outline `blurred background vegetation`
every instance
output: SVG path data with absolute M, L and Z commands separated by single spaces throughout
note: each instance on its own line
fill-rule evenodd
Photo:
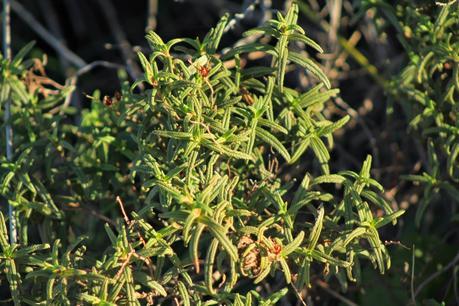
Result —
M 447 305 L 459 305 L 459 218 L 457 204 L 459 197 L 458 181 L 459 95 L 458 75 L 459 55 L 459 7 L 457 2 L 446 3 L 430 1 L 336 0 L 323 1 L 301 0 L 299 22 L 309 36 L 326 51 L 316 58 L 332 83 L 341 93 L 326 110 L 330 117 L 350 114 L 352 121 L 335 135 L 335 149 L 332 153 L 331 166 L 333 170 L 358 169 L 368 153 L 373 155 L 372 175 L 386 188 L 385 196 L 394 208 L 408 210 L 396 227 L 390 227 L 380 234 L 389 247 L 393 266 L 384 276 L 365 266 L 361 282 L 342 292 L 338 283 L 325 283 L 319 279 L 313 280 L 310 295 L 315 305 L 433 305 L 443 302 Z M 224 13 L 238 14 L 234 26 L 223 38 L 222 46 L 230 48 L 236 44 L 242 32 L 270 18 L 274 10 L 284 10 L 289 1 L 271 0 L 232 1 L 228 0 L 134 0 L 21 0 L 12 2 L 12 44 L 13 54 L 30 41 L 37 41 L 31 55 L 40 58 L 46 55 L 48 76 L 63 85 L 79 69 L 95 61 L 107 61 L 78 77 L 71 103 L 81 110 L 89 107 L 91 101 L 86 96 L 98 88 L 103 95 L 111 95 L 121 87 L 115 63 L 127 67 L 131 78 L 138 76 L 140 72 L 135 53 L 140 50 L 147 51 L 146 30 L 155 30 L 165 41 L 178 37 L 203 37 Z M 287 74 L 288 85 L 304 91 L 312 87 L 314 81 L 308 74 L 296 72 Z M 59 43 L 49 40 L 51 34 Z M 265 60 L 253 54 L 256 60 Z

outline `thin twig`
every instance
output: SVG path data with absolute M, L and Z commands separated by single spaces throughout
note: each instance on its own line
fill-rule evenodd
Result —
M 255 1 L 245 9 L 243 13 L 235 14 L 234 18 L 230 20 L 224 30 L 224 34 L 231 29 L 233 29 L 237 22 L 243 19 L 250 12 L 254 10 L 255 6 L 259 1 Z M 263 25 L 267 20 L 271 19 L 272 14 L 271 7 L 271 0 L 264 0 L 260 2 L 260 7 L 262 19 L 261 17 L 257 25 L 259 26 Z M 233 45 L 224 49 L 220 52 L 222 55 L 227 53 L 232 49 L 239 46 L 254 42 L 262 36 L 262 34 L 255 34 L 250 36 L 244 37 L 235 42 Z
M 121 276 L 121 275 L 130 262 L 132 256 L 134 255 L 135 251 L 134 249 L 130 249 L 132 250 L 128 253 L 127 257 L 116 274 L 114 278 L 116 280 L 118 280 Z
M 242 13 L 238 13 L 234 15 L 234 17 L 230 20 L 229 21 L 223 32 L 225 33 L 229 31 L 230 30 L 234 29 L 237 23 L 244 19 L 247 15 L 255 10 L 257 3 L 258 5 L 259 0 L 254 0 L 251 4 L 247 6 L 245 10 Z
M 126 213 L 125 209 L 124 208 L 124 204 L 122 202 L 120 197 L 118 196 L 117 195 L 116 200 L 120 207 L 124 220 L 129 227 L 131 224 L 131 222 L 129 218 Z
M 132 228 L 135 224 L 135 220 L 133 221 L 130 220 L 125 210 L 124 205 L 120 197 L 118 196 L 117 195 L 116 200 L 120 207 L 125 223 L 129 226 L 127 227 Z M 153 264 L 150 258 L 141 256 L 136 253 L 135 254 L 135 250 L 131 250 L 134 252 L 132 255 L 137 258 L 145 262 L 148 268 L 151 275 L 152 277 L 153 275 Z M 146 246 L 146 242 L 139 230 L 136 230 L 137 235 L 139 239 L 144 246 Z
M 85 211 L 99 219 L 115 227 L 116 227 L 117 223 L 111 219 L 99 212 L 91 206 L 89 205 L 77 202 L 71 202 L 73 203 L 68 203 L 67 206 L 64 206 L 63 209 L 71 211 L 76 211 L 80 210 L 80 209 Z
M 341 17 L 342 1 L 340 0 L 327 1 L 330 18 L 329 42 L 331 46 L 331 50 L 336 51 L 337 49 L 337 34 L 339 29 Z
M 55 37 L 65 46 L 67 46 L 67 43 L 62 32 L 61 26 L 58 19 L 56 11 L 50 1 L 51 0 L 43 0 L 38 2 L 42 11 L 42 14 L 47 16 L 46 21 L 47 26 Z M 74 106 L 78 110 L 76 115 L 74 119 L 76 123 L 80 122 L 82 104 L 78 95 L 72 90 L 67 96 L 63 107 L 57 107 L 61 109 L 61 114 L 62 114 L 66 106 L 70 105 Z M 69 70 L 70 64 L 69 62 L 62 54 L 58 53 L 58 57 L 62 67 L 64 71 L 64 75 L 68 78 L 73 74 L 73 70 Z M 70 80 L 66 85 L 74 86 L 76 84 L 76 80 Z
M 340 98 L 336 98 L 335 100 L 336 104 L 345 110 L 351 117 L 357 121 L 362 128 L 362 129 L 364 133 L 367 137 L 369 141 L 370 146 L 372 150 L 375 166 L 375 168 L 380 168 L 379 152 L 378 152 L 376 143 L 376 139 L 364 120 L 354 108 L 353 108 L 342 99 Z
M 60 111 L 61 115 L 69 104 L 70 105 L 72 93 L 73 93 L 77 85 L 78 79 L 79 77 L 97 67 L 103 67 L 113 69 L 126 69 L 123 65 L 106 61 L 99 60 L 90 63 L 85 66 L 81 68 L 73 75 L 66 80 L 66 86 L 73 86 L 72 92 L 69 93 L 64 101 L 63 105 L 58 106 L 51 110 L 50 113 L 54 114 Z
M 440 2 L 436 1 L 435 4 L 439 6 L 446 6 L 454 4 L 457 0 L 451 0 L 453 1 L 445 2 Z
M 70 23 L 73 31 L 75 33 L 76 37 L 81 38 L 81 37 L 87 29 L 87 24 L 84 22 L 80 22 L 85 19 L 84 18 L 83 14 L 82 14 L 80 6 L 82 1 L 67 0 L 63 0 L 65 1 L 62 1 L 65 7 L 66 13 L 66 17 Z
M 148 8 L 147 25 L 145 29 L 146 32 L 153 31 L 156 29 L 157 23 L 157 18 L 156 18 L 158 11 L 158 0 L 148 0 Z
M 379 72 L 377 68 L 369 62 L 367 58 L 356 48 L 349 44 L 348 40 L 338 34 L 337 35 L 338 42 L 345 51 L 349 53 L 349 54 L 376 82 L 380 86 L 385 89 L 387 87 L 385 79 L 381 77 Z M 330 25 L 317 14 L 309 9 L 307 5 L 300 5 L 300 9 L 306 18 L 313 22 L 321 27 L 324 32 L 330 32 Z
M 302 293 L 298 291 L 298 290 L 293 283 L 291 283 L 291 287 L 295 290 L 294 291 L 298 298 L 298 300 L 303 306 L 307 306 L 307 305 L 303 298 L 301 294 Z
M 441 274 L 445 272 L 451 268 L 458 262 L 459 262 L 459 252 L 458 252 L 452 261 L 451 261 L 444 267 L 440 270 L 436 272 L 431 275 L 420 284 L 414 293 L 414 297 L 416 297 L 422 290 L 425 286 Z
M 357 304 L 343 296 L 337 292 L 331 289 L 327 283 L 319 279 L 316 282 L 316 284 L 328 293 L 339 300 L 346 305 L 351 306 L 358 306 L 358 304 Z
M 100 6 L 105 17 L 107 23 L 110 28 L 115 39 L 118 45 L 120 46 L 122 55 L 126 64 L 127 71 L 134 80 L 139 78 L 141 75 L 140 69 L 134 60 L 135 56 L 132 50 L 133 49 L 120 25 L 115 9 L 112 4 L 110 0 L 97 0 Z
M 3 54 L 4 58 L 10 61 L 12 60 L 11 43 L 11 30 L 10 17 L 11 5 L 10 0 L 3 0 L 3 22 L 2 26 L 3 32 Z M 13 157 L 13 130 L 10 122 L 11 110 L 11 103 L 9 95 L 5 104 L 4 119 L 5 124 L 6 144 L 6 156 L 8 161 L 12 161 Z M 8 203 L 8 215 L 9 219 L 10 239 L 10 244 L 15 244 L 17 241 L 17 226 L 15 216 L 14 209 L 10 203 Z
M 86 66 L 86 62 L 76 54 L 65 46 L 62 42 L 53 35 L 41 25 L 29 11 L 17 1 L 11 0 L 11 7 L 14 12 L 34 31 L 53 48 L 59 54 L 73 64 L 79 68 Z
M 97 61 L 92 62 L 81 68 L 77 71 L 75 75 L 76 77 L 80 77 L 82 75 L 87 73 L 93 69 L 97 67 L 101 67 L 115 69 L 125 69 L 125 67 L 124 66 L 119 64 L 101 60 L 97 60 Z
M 285 15 L 291 7 L 292 5 L 293 0 L 285 0 L 283 8 Z
M 414 289 L 414 277 L 415 259 L 415 246 L 413 243 L 412 250 L 412 254 L 411 273 L 411 278 L 410 287 L 411 297 L 413 305 L 416 305 L 416 295 Z
M 453 286 L 454 294 L 456 301 L 457 305 L 459 305 L 459 291 L 458 280 L 457 275 L 459 271 L 459 267 L 455 267 L 455 269 L 453 271 Z
M 66 47 L 66 41 L 62 32 L 62 29 L 60 24 L 55 10 L 53 6 L 50 2 L 50 0 L 42 0 L 37 2 L 40 7 L 42 15 L 46 16 L 45 21 L 47 26 L 50 30 L 53 35 Z M 67 77 L 68 71 L 69 63 L 67 59 L 60 54 L 62 53 L 58 53 L 58 57 L 61 64 L 64 69 L 64 73 Z

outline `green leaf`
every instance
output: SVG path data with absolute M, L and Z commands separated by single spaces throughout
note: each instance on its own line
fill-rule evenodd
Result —
M 305 57 L 298 53 L 291 51 L 288 55 L 288 59 L 296 63 L 304 68 L 308 70 L 314 75 L 321 81 L 322 81 L 327 88 L 331 88 L 331 84 L 327 77 L 317 65 L 318 64 L 314 63 L 311 59 Z
M 342 184 L 345 180 L 346 179 L 342 176 L 337 174 L 327 174 L 329 175 L 324 175 L 314 178 L 312 186 L 313 185 L 319 185 L 325 183 Z
M 320 128 L 317 134 L 321 136 L 325 136 L 325 135 L 333 133 L 335 130 L 339 129 L 343 126 L 349 121 L 350 117 L 351 116 L 347 115 L 335 122 L 324 127 Z
M 23 47 L 20 50 L 15 56 L 12 62 L 12 66 L 17 67 L 21 64 L 24 58 L 32 49 L 35 45 L 35 41 L 31 41 Z
M 270 261 L 267 265 L 259 274 L 255 279 L 254 282 L 254 284 L 257 284 L 261 282 L 269 273 L 271 269 L 271 263 Z
M 285 277 L 286 283 L 289 284 L 291 283 L 291 274 L 290 269 L 285 259 L 283 258 L 279 258 L 279 261 L 282 267 L 283 272 Z
M 328 161 L 330 158 L 329 152 L 320 138 L 316 137 L 311 137 L 310 140 L 310 144 L 315 154 L 319 161 L 321 167 L 324 174 L 329 174 L 329 168 Z
M 141 63 L 142 67 L 145 72 L 145 78 L 147 81 L 147 82 L 151 84 L 152 79 L 153 81 L 154 75 L 153 70 L 150 63 L 147 59 L 142 52 L 138 52 L 137 54 Z
M 249 154 L 231 149 L 226 146 L 218 144 L 213 143 L 209 141 L 203 141 L 202 144 L 204 146 L 222 154 L 224 154 L 230 157 L 247 160 L 253 160 L 253 156 Z
M 165 297 L 167 296 L 167 293 L 163 286 L 152 278 L 152 277 L 145 273 L 138 271 L 133 272 L 133 274 L 135 280 L 152 289 L 159 293 L 161 295 Z
M 259 51 L 257 52 L 265 52 L 269 54 L 276 54 L 275 51 L 274 47 L 269 45 L 256 42 L 253 43 L 251 43 L 243 45 L 233 48 L 228 52 L 222 56 L 222 60 L 224 61 L 235 56 L 237 54 L 247 53 Z
M 228 14 L 224 14 L 226 15 L 223 15 L 215 28 L 211 30 L 212 31 L 208 34 L 209 38 L 208 40 L 209 42 L 207 45 L 207 51 L 210 55 L 211 54 L 215 53 L 219 45 L 221 38 L 224 33 L 225 28 L 228 22 Z
M 292 164 L 296 162 L 302 156 L 309 146 L 310 144 L 310 137 L 306 137 L 300 144 L 291 158 L 289 163 Z
M 287 257 L 286 256 L 293 252 L 300 247 L 301 243 L 303 242 L 305 233 L 302 230 L 298 235 L 292 242 L 287 245 L 282 249 L 281 256 Z
M 314 225 L 311 231 L 309 238 L 308 248 L 309 250 L 313 250 L 315 248 L 318 241 L 319 240 L 323 225 L 324 214 L 325 214 L 322 204 L 319 208 L 318 213 L 315 224 Z
M 159 136 L 164 137 L 175 139 L 184 140 L 188 140 L 192 139 L 192 134 L 187 132 L 166 131 L 162 130 L 156 130 L 152 132 L 152 133 Z
M 293 33 L 289 35 L 289 40 L 299 41 L 311 47 L 320 53 L 322 53 L 324 52 L 320 45 L 318 44 L 313 40 L 309 38 L 305 35 L 297 33 Z
M 180 296 L 181 297 L 183 302 L 185 306 L 190 306 L 190 298 L 188 292 L 188 291 L 185 285 L 182 281 L 178 281 L 178 283 L 177 283 Z
M 283 158 L 288 162 L 289 162 L 291 158 L 290 155 L 287 150 L 281 142 L 275 137 L 270 133 L 265 130 L 258 127 L 256 129 L 256 135 L 265 142 L 271 146 L 282 155 Z
M 318 261 L 340 267 L 348 268 L 351 264 L 351 263 L 338 259 L 324 253 L 317 250 L 312 250 L 311 253 L 311 257 L 312 257 Z
M 405 210 L 399 210 L 389 215 L 377 219 L 374 225 L 376 227 L 374 228 L 379 228 L 388 224 L 392 222 L 394 225 L 397 219 L 398 218 L 405 213 Z
M 237 248 L 233 245 L 231 241 L 226 235 L 226 231 L 224 227 L 217 223 L 213 220 L 206 216 L 203 216 L 199 217 L 199 222 L 200 222 L 207 226 L 212 233 L 218 240 L 220 243 L 228 253 L 228 254 L 231 258 L 234 261 L 238 261 L 238 257 Z

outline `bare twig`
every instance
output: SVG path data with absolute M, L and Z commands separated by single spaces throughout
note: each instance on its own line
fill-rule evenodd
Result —
M 291 287 L 295 290 L 294 291 L 298 298 L 298 304 L 297 302 L 298 306 L 301 302 L 301 305 L 306 306 L 307 306 L 307 305 L 303 298 L 301 294 L 302 293 L 298 291 L 298 290 L 293 283 L 291 283 Z
M 63 3 L 65 6 L 66 12 L 66 16 L 68 19 L 71 25 L 73 30 L 77 37 L 81 37 L 81 36 L 86 30 L 86 26 L 87 26 L 85 22 L 80 22 L 85 19 L 84 18 L 83 14 L 82 14 L 80 6 L 82 1 L 66 0 L 64 0 Z
M 224 33 L 228 32 L 228 31 L 233 29 L 236 25 L 239 22 L 244 19 L 247 15 L 255 10 L 257 3 L 258 5 L 259 0 L 254 0 L 251 4 L 247 6 L 245 10 L 241 13 L 239 13 L 235 14 L 233 18 L 227 23 L 227 25 L 224 30 Z
M 454 294 L 456 301 L 457 305 L 459 305 L 459 286 L 457 275 L 459 271 L 459 267 L 457 266 L 456 266 L 453 271 L 453 286 Z
M 118 196 L 117 195 L 116 200 L 120 207 L 124 220 L 129 227 L 131 225 L 131 221 L 129 219 L 129 217 L 128 217 L 124 208 L 124 204 L 122 202 L 120 197 Z
M 130 262 L 131 258 L 135 253 L 135 251 L 134 249 L 130 249 L 132 250 L 128 253 L 126 258 L 122 264 L 120 268 L 113 279 L 118 280 L 121 276 L 121 275 Z
M 156 29 L 157 23 L 157 18 L 156 18 L 158 10 L 158 0 L 148 0 L 148 8 L 147 25 L 145 30 L 146 32 L 153 31 Z
M 66 47 L 66 41 L 62 32 L 62 30 L 58 20 L 56 12 L 53 6 L 50 2 L 50 0 L 43 0 L 38 2 L 41 10 L 42 15 L 46 16 L 45 21 L 47 26 L 55 37 Z M 58 53 L 58 57 L 60 62 L 64 69 L 66 76 L 68 72 L 66 71 L 69 65 L 68 59 L 64 58 L 61 53 Z
M 42 11 L 42 14 L 46 16 L 46 23 L 51 32 L 65 47 L 67 44 L 61 29 L 57 16 L 56 11 L 50 1 L 51 0 L 43 0 L 38 2 Z M 67 105 L 71 104 L 78 109 L 78 111 L 75 117 L 75 121 L 78 122 L 80 121 L 81 107 L 82 107 L 81 102 L 78 95 L 73 91 L 67 95 L 65 100 L 64 107 L 60 107 L 62 113 Z M 74 71 L 69 70 L 70 64 L 69 62 L 62 54 L 58 53 L 58 57 L 66 77 L 69 78 Z M 65 85 L 70 86 L 76 85 L 76 80 L 72 80 Z
M 362 117 L 359 114 L 359 113 L 343 100 L 340 98 L 336 98 L 335 100 L 336 104 L 345 110 L 351 117 L 357 121 L 362 128 L 362 129 L 364 133 L 367 137 L 369 141 L 372 150 L 372 154 L 374 159 L 375 165 L 376 168 L 380 168 L 379 153 L 377 149 L 376 140 L 373 134 Z
M 381 77 L 379 72 L 377 68 L 369 62 L 367 58 L 356 48 L 349 44 L 348 40 L 338 34 L 337 35 L 338 42 L 345 51 L 348 52 L 351 57 L 375 80 L 377 84 L 384 88 L 387 87 L 385 79 Z M 307 19 L 308 19 L 321 27 L 324 32 L 330 32 L 331 26 L 317 14 L 309 9 L 305 6 L 301 5 L 300 9 Z
M 122 69 L 126 68 L 124 66 L 119 64 L 101 60 L 99 60 L 90 63 L 81 68 L 77 71 L 75 75 L 76 77 L 80 77 L 82 75 L 87 73 L 93 69 L 97 67 L 103 67 L 113 69 Z
M 337 44 L 337 35 L 340 24 L 341 16 L 342 1 L 340 0 L 331 0 L 333 1 L 328 1 L 328 7 L 330 18 L 330 22 L 329 41 L 332 48 L 331 49 L 335 52 Z
M 236 24 L 241 20 L 250 12 L 254 10 L 256 5 L 260 1 L 256 0 L 252 4 L 247 6 L 243 13 L 235 14 L 234 18 L 230 20 L 224 30 L 224 34 L 231 29 L 233 29 Z M 271 19 L 272 14 L 271 7 L 271 0 L 262 0 L 260 3 L 261 17 L 258 23 L 258 27 L 259 26 L 263 25 L 267 20 Z M 234 43 L 231 47 L 227 47 L 221 51 L 221 54 L 225 54 L 231 50 L 232 48 L 253 42 L 260 38 L 263 35 L 259 34 L 256 34 L 242 38 Z
M 283 9 L 286 14 L 292 5 L 293 0 L 285 0 L 284 2 Z
M 67 206 L 64 206 L 63 209 L 68 210 L 83 210 L 87 212 L 97 218 L 115 227 L 117 226 L 116 222 L 101 213 L 95 209 L 90 205 L 85 204 L 77 202 L 73 202 L 71 203 L 67 203 Z
M 415 260 L 415 246 L 413 243 L 412 250 L 412 254 L 411 273 L 411 278 L 410 287 L 411 297 L 413 305 L 416 305 L 416 295 L 414 289 L 414 278 Z
M 441 274 L 445 272 L 456 265 L 459 261 L 459 251 L 454 258 L 445 266 L 440 270 L 436 272 L 431 275 L 420 284 L 417 288 L 414 293 L 414 298 L 420 293 L 425 286 Z
M 105 17 L 107 23 L 111 30 L 114 37 L 116 41 L 120 46 L 122 55 L 126 64 L 127 71 L 134 80 L 140 77 L 141 73 L 140 69 L 134 60 L 135 56 L 132 50 L 133 49 L 120 25 L 115 9 L 112 4 L 110 0 L 97 0 L 100 6 Z
M 346 305 L 351 306 L 357 306 L 359 305 L 355 303 L 343 296 L 337 292 L 331 289 L 327 283 L 319 279 L 315 283 L 325 291 L 331 295 L 339 300 Z
M 11 7 L 10 0 L 3 0 L 3 21 L 2 25 L 3 35 L 3 54 L 4 58 L 11 61 L 12 57 L 11 46 L 11 34 L 10 13 Z M 5 124 L 6 144 L 6 156 L 8 161 L 12 161 L 13 155 L 13 130 L 10 121 L 11 104 L 10 97 L 7 97 L 7 100 L 5 104 L 4 119 Z M 15 244 L 17 241 L 17 227 L 14 210 L 11 204 L 9 202 L 8 207 L 9 226 L 10 232 L 10 240 L 11 244 Z
M 24 22 L 28 24 L 30 28 L 34 31 L 52 47 L 54 48 L 56 52 L 66 59 L 71 63 L 80 68 L 86 65 L 86 62 L 76 54 L 65 46 L 62 42 L 53 35 L 40 24 L 30 12 L 25 9 L 20 3 L 14 0 L 11 0 L 11 8 Z
M 400 242 L 401 241 L 386 240 L 385 242 L 384 240 L 384 245 L 388 246 L 389 245 L 396 245 L 401 247 L 407 250 L 409 250 L 411 249 Z
M 125 67 L 119 64 L 106 61 L 95 61 L 88 64 L 81 68 L 73 75 L 66 80 L 66 86 L 73 86 L 72 92 L 69 93 L 66 98 L 63 105 L 56 107 L 49 112 L 52 114 L 54 114 L 60 111 L 61 115 L 65 108 L 70 105 L 72 94 L 77 85 L 78 79 L 81 75 L 85 74 L 97 67 L 103 67 L 113 69 L 125 69 Z
M 133 227 L 135 224 L 135 220 L 133 221 L 130 220 L 125 210 L 124 205 L 120 197 L 118 196 L 117 195 L 116 200 L 117 202 L 120 207 L 125 223 L 127 224 L 129 228 Z M 150 258 L 146 257 L 144 257 L 136 253 L 135 254 L 135 250 L 131 250 L 129 257 L 129 259 L 131 255 L 145 262 L 147 266 L 149 269 L 150 274 L 153 276 L 153 264 Z M 139 230 L 136 230 L 137 235 L 139 239 L 144 246 L 146 246 L 146 242 Z
M 439 6 L 446 6 L 454 4 L 457 0 L 451 0 L 453 1 L 446 2 L 442 2 L 436 1 L 435 4 Z

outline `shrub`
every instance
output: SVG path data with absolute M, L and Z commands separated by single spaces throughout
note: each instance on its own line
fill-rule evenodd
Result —
M 382 82 L 389 101 L 387 108 L 392 120 L 397 120 L 407 126 L 409 133 L 389 131 L 389 134 L 405 143 L 402 154 L 406 156 L 406 161 L 417 162 L 412 174 L 401 176 L 402 179 L 412 181 L 413 185 L 401 183 L 396 187 L 399 191 L 397 199 L 413 205 L 412 218 L 409 210 L 400 229 L 399 238 L 402 242 L 412 247 L 410 252 L 399 249 L 391 254 L 396 260 L 393 266 L 399 266 L 399 272 L 385 278 L 385 282 L 394 284 L 392 297 L 388 297 L 387 303 L 417 303 L 437 305 L 458 303 L 455 294 L 455 285 L 451 282 L 456 272 L 452 269 L 459 259 L 457 247 L 457 231 L 459 190 L 458 186 L 459 148 L 458 144 L 459 70 L 458 54 L 459 48 L 459 3 L 455 1 L 440 2 L 418 1 L 398 1 L 395 5 L 390 1 L 360 1 L 360 14 L 368 12 L 375 13 L 374 24 L 382 41 L 388 50 L 400 49 L 401 67 L 394 65 L 395 71 L 390 68 L 380 68 L 387 72 L 387 82 Z M 376 286 L 372 289 L 366 288 L 367 304 L 371 300 L 381 302 L 381 289 Z M 401 266 L 410 264 L 410 271 L 405 270 L 407 277 L 404 284 L 400 280 L 403 274 Z M 401 109 L 400 114 L 394 114 L 394 109 Z M 415 150 L 408 150 L 411 144 Z M 395 35 L 398 41 L 391 40 Z
M 379 228 L 395 221 L 404 211 L 394 212 L 381 195 L 382 186 L 370 177 L 371 157 L 367 158 L 358 172 L 348 170 L 332 173 L 329 163 L 333 142 L 332 133 L 348 122 L 348 116 L 333 122 L 322 113 L 325 103 L 338 94 L 318 66 L 303 53 L 289 50 L 291 41 L 302 42 L 321 53 L 321 49 L 296 23 L 298 7 L 294 3 L 287 14 L 249 32 L 271 37 L 272 44 L 253 42 L 237 47 L 222 55 L 217 50 L 228 19 L 225 15 L 204 39 L 174 39 L 166 43 L 152 31 L 146 36 L 153 52 L 148 56 L 138 53 L 145 75 L 131 86 L 123 80 L 121 93 L 101 98 L 97 91 L 92 97 L 91 108 L 83 112 L 80 125 L 72 124 L 71 114 L 75 111 L 61 100 L 71 88 L 64 89 L 42 76 L 34 78 L 39 62 L 22 62 L 22 52 L 12 63 L 2 59 L 2 105 L 9 93 L 13 101 L 14 161 L 2 160 L 2 194 L 14 208 L 18 226 L 19 244 L 9 244 L 3 214 L 0 221 L 1 264 L 15 303 L 71 304 L 75 302 L 105 305 L 149 303 L 162 304 L 181 301 L 185 305 L 235 304 L 274 304 L 293 287 L 296 294 L 310 284 L 311 275 L 319 275 L 322 268 L 324 278 L 336 277 L 345 289 L 348 281 L 359 281 L 360 259 L 368 259 L 383 274 L 390 266 L 389 255 L 378 234 Z M 306 69 L 319 80 L 318 85 L 303 94 L 283 83 L 288 69 Z M 245 53 L 263 52 L 271 58 L 271 65 L 247 64 Z M 270 278 L 281 280 L 269 291 L 256 285 Z M 100 235 L 102 219 L 108 240 Z M 385 212 L 383 216 L 374 216 L 374 209 Z M 137 89 L 142 82 L 147 89 Z
M 459 109 L 458 99 L 459 95 L 459 39 L 459 17 L 457 4 L 452 3 L 441 7 L 426 7 L 422 10 L 417 11 L 407 7 L 402 13 L 405 19 L 403 23 L 404 36 L 399 36 L 409 57 L 409 63 L 394 81 L 393 94 L 402 97 L 402 105 L 410 120 L 410 127 L 417 132 L 425 145 L 427 158 L 424 162 L 425 172 L 421 175 L 410 175 L 405 178 L 425 185 L 424 195 L 416 215 L 416 225 L 420 225 L 422 216 L 430 203 L 434 202 L 441 192 L 454 201 L 459 200 L 459 190 L 456 186 L 459 181 L 459 121 L 457 116 Z
M 456 186 L 459 181 L 459 153 L 458 124 L 459 66 L 458 61 L 459 39 L 459 22 L 458 5 L 454 1 L 450 3 L 425 3 L 413 6 L 410 1 L 405 1 L 393 8 L 386 2 L 374 3 L 367 2 L 362 8 L 375 7 L 398 32 L 397 36 L 408 57 L 408 62 L 399 74 L 396 74 L 388 84 L 386 90 L 390 97 L 391 102 L 399 102 L 409 121 L 409 130 L 420 139 L 424 149 L 420 153 L 425 172 L 420 175 L 407 175 L 403 177 L 425 187 L 415 218 L 416 226 L 420 226 L 425 211 L 430 204 L 446 197 L 456 202 L 459 197 L 459 190 Z

